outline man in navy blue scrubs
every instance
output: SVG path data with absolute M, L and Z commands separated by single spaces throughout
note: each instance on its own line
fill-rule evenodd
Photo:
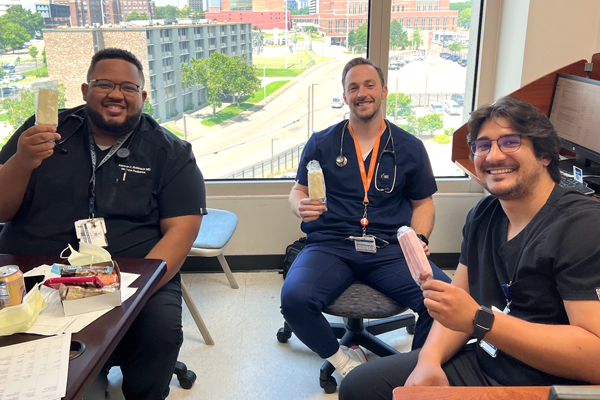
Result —
M 340 346 L 321 310 L 336 298 L 357 279 L 369 285 L 415 311 L 419 316 L 413 341 L 413 349 L 423 345 L 432 323 L 423 302 L 422 292 L 411 276 L 396 236 L 397 229 L 404 225 L 411 226 L 421 238 L 424 249 L 428 253 L 428 238 L 434 226 L 434 206 L 432 198 L 437 188 L 425 148 L 419 139 L 384 120 L 381 105 L 388 94 L 382 71 L 369 60 L 356 57 L 345 66 L 342 77 L 345 101 L 350 109 L 350 121 L 344 121 L 312 136 L 305 147 L 297 176 L 297 181 L 289 196 L 291 208 L 302 221 L 301 228 L 307 235 L 307 245 L 291 266 L 282 289 L 281 308 L 283 315 L 297 337 L 322 358 L 329 360 L 342 377 L 366 360 L 361 348 L 348 349 Z M 323 171 L 326 188 L 326 202 L 309 198 L 307 164 L 313 160 L 318 161 Z M 434 278 L 449 282 L 449 278 L 433 264 Z

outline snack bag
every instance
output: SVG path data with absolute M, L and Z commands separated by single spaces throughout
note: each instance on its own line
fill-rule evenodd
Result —
M 322 200 L 325 205 L 326 203 L 326 189 L 323 172 L 318 161 L 316 160 L 312 160 L 307 163 L 308 175 L 308 180 L 309 198 Z
M 35 86 L 35 109 L 36 125 L 44 124 L 51 125 L 55 127 L 58 125 L 58 88 L 55 81 L 49 81 Z
M 416 283 L 420 286 L 427 280 L 433 277 L 431 266 L 426 256 L 420 240 L 413 229 L 407 226 L 403 226 L 398 229 L 397 236 L 412 276 Z

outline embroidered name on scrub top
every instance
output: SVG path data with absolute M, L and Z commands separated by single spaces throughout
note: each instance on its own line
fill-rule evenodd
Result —
M 368 172 L 366 171 L 359 142 L 355 137 L 353 128 L 349 123 L 349 129 L 354 141 L 356 152 L 364 190 L 364 196 L 363 201 L 364 209 L 363 216 L 360 222 L 363 232 L 363 237 L 366 237 L 366 228 L 369 222 L 367 216 L 367 207 L 369 202 L 368 197 L 368 191 L 370 187 L 374 173 L 377 160 L 381 136 L 385 130 L 386 126 L 385 122 L 382 121 L 380 130 L 381 130 L 374 144 L 371 156 L 371 159 Z

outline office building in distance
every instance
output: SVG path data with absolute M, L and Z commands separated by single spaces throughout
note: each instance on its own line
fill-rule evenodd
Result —
M 85 79 L 91 58 L 99 50 L 110 47 L 129 48 L 142 62 L 146 79 L 145 87 L 150 103 L 155 109 L 153 116 L 165 120 L 193 108 L 206 103 L 206 95 L 204 87 L 188 88 L 180 82 L 181 63 L 189 63 L 191 58 L 208 58 L 214 51 L 229 56 L 244 56 L 248 63 L 252 63 L 251 23 L 222 23 L 218 24 L 195 24 L 139 27 L 73 28 L 44 30 L 44 36 L 49 78 L 66 85 L 67 108 L 82 104 L 81 84 Z

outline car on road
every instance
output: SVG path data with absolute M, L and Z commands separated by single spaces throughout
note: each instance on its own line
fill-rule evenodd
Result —
M 3 97 L 15 95 L 18 91 L 17 87 L 13 86 L 2 87 L 2 95 Z
M 458 61 L 459 65 L 463 66 L 461 67 L 466 67 L 467 65 L 467 61 L 466 59 L 462 59 Z
M 388 68 L 390 70 L 399 70 L 402 66 L 402 64 L 394 62 L 395 63 L 391 63 Z
M 337 94 L 333 96 L 331 103 L 331 107 L 334 108 L 342 108 L 344 104 L 344 100 L 342 95 L 341 94 Z
M 438 102 L 431 102 L 429 106 L 429 110 L 433 113 L 439 114 L 443 114 L 444 112 L 444 110 L 442 104 Z
M 458 55 L 452 55 L 448 58 L 451 61 L 456 62 L 461 59 L 460 58 Z
M 14 73 L 15 71 L 15 66 L 11 66 L 11 65 L 6 64 L 2 66 L 4 72 L 7 73 Z
M 448 53 L 442 52 L 441 54 L 440 52 L 440 57 L 444 59 L 449 59 L 450 56 L 452 56 Z
M 25 79 L 25 75 L 17 73 L 10 73 L 9 72 L 8 77 L 14 81 L 17 81 Z
M 445 100 L 444 103 L 443 107 L 445 112 L 451 115 L 460 115 L 462 110 L 461 106 L 458 105 L 455 101 L 451 100 Z
M 458 105 L 462 106 L 464 103 L 464 97 L 462 94 L 456 93 L 451 95 L 451 100 L 455 101 Z

